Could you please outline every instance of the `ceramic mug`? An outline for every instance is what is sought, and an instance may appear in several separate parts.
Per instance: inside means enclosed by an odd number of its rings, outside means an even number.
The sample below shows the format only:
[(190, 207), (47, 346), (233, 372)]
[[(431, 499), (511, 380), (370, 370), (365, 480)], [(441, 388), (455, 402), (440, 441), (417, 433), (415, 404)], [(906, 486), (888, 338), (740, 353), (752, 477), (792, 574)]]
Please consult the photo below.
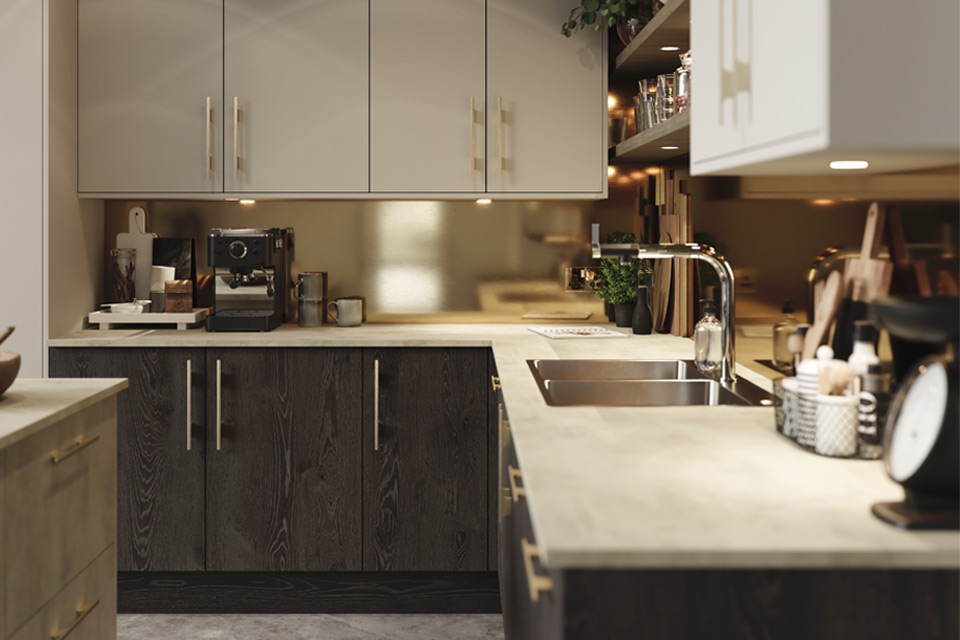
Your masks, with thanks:
[[(340, 327), (345, 327), (360, 326), (362, 319), (362, 300), (356, 299), (339, 298), (328, 303), (328, 311)], [(336, 314), (334, 317), (332, 309), (336, 309)]]

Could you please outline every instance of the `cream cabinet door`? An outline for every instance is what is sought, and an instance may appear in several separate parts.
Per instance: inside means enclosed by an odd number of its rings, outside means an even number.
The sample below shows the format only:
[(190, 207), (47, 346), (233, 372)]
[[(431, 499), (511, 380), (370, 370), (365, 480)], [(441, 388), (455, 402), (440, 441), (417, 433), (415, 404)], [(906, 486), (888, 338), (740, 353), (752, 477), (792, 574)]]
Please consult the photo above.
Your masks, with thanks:
[(223, 122), (222, 96), (222, 0), (79, 0), (79, 57), (78, 110), (79, 192), (84, 193), (200, 193), (222, 191), (220, 145)]
[(489, 0), (487, 4), (487, 191), (493, 193), (543, 192), (556, 193), (603, 193), (606, 183), (606, 114), (604, 37), (593, 29), (582, 30), (569, 39), (560, 35), (560, 28), (574, 4), (567, 0)]
[(485, 4), (483, 0), (370, 0), (370, 186), (373, 193), (394, 192), (472, 193), (484, 191), (484, 36)]
[(224, 135), (225, 190), (229, 192), (364, 192), (368, 190), (368, 0), (224, 0), (224, 95), (227, 113)]

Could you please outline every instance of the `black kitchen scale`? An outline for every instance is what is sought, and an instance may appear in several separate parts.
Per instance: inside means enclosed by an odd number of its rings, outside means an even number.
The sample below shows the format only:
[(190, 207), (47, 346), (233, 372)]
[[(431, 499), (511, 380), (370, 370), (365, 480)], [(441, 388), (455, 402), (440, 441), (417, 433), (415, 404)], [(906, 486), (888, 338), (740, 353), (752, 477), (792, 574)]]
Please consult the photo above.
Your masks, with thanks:
[[(906, 529), (960, 529), (960, 412), (958, 408), (960, 381), (957, 358), (960, 335), (960, 299), (953, 297), (923, 298), (908, 296), (893, 296), (871, 303), (872, 318), (877, 327), (886, 329), (893, 340), (908, 344), (907, 353), (927, 352), (912, 364), (902, 379), (887, 416), (884, 444), (884, 465), (889, 476), (904, 487), (904, 501), (879, 503), (872, 506), (872, 513), (885, 522)], [(895, 350), (895, 369), (904, 370), (908, 363), (897, 362)]]

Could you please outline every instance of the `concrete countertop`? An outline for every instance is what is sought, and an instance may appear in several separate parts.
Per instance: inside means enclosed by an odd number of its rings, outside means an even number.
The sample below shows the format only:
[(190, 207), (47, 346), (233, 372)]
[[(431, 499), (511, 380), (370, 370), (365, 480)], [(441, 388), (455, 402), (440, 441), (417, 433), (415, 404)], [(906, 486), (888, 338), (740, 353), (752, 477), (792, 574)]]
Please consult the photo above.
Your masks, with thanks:
[[(445, 347), (492, 346), (542, 560), (549, 568), (960, 568), (960, 534), (953, 532), (904, 532), (879, 521), (869, 513), (872, 503), (903, 499), (902, 489), (886, 477), (879, 461), (828, 459), (803, 450), (776, 433), (772, 407), (547, 407), (525, 361), (538, 358), (692, 358), (691, 340), (660, 335), (610, 339), (550, 340), (527, 331), (525, 325), (367, 325), (356, 328), (324, 327), (306, 330), (287, 325), (265, 334), (209, 333), (202, 331), (85, 331), (49, 341), (50, 347), (167, 347), (171, 346), (298, 347)], [(769, 390), (768, 379), (740, 365), (736, 373)]]
[(128, 386), (127, 379), (18, 379), (0, 398), (0, 449), (24, 439), (50, 425), (117, 393)]

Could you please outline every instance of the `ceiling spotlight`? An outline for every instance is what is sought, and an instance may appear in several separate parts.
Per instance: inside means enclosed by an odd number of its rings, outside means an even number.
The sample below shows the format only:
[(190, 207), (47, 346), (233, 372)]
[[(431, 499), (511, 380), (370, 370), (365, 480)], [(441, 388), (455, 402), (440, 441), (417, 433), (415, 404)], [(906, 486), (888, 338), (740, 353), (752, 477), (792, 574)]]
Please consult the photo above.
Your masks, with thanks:
[(680, 148), (677, 146), (662, 146), (661, 149), (666, 150), (677, 150)]
[(482, 199), (477, 199), (476, 202), (479, 205), (487, 205), (491, 204), (492, 200), (493, 199), (485, 198), (480, 198)]

